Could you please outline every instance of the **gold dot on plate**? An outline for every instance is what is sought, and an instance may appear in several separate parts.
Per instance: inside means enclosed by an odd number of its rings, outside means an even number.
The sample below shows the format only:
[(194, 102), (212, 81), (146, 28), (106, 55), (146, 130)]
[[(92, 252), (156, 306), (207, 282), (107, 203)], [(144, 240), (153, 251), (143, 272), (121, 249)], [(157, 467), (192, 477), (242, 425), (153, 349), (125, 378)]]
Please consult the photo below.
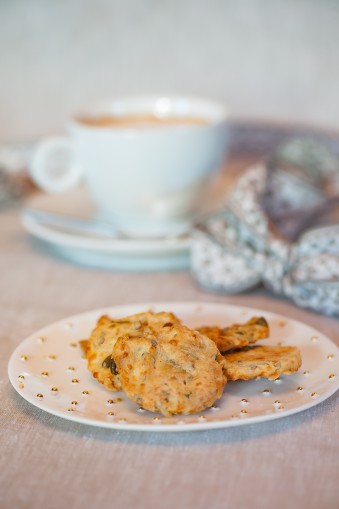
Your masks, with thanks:
[(48, 354), (48, 358), (51, 360), (55, 360), (56, 358), (56, 356), (54, 354), (50, 354), (49, 356)]
[(50, 374), (46, 371), (44, 371), (40, 374), (43, 376), (47, 376)]
[(241, 411), (242, 414), (247, 414), (247, 410), (243, 409)]
[(82, 393), (84, 395), (88, 395), (89, 393), (89, 391), (87, 390), (83, 390)]
[(76, 368), (74, 366), (70, 366), (66, 369), (68, 369), (68, 371), (75, 371)]
[(319, 396), (318, 395), (316, 392), (312, 392), (311, 395), (312, 398)]
[(275, 379), (274, 382), (275, 383), (279, 384), (280, 383), (283, 381), (279, 378), (281, 377), (279, 377)]
[(310, 375), (310, 372), (307, 370), (306, 369), (303, 373), (305, 376)]
[(119, 421), (120, 423), (124, 423), (127, 422), (127, 419), (125, 418), (120, 418)]
[(331, 379), (335, 378), (335, 374), (331, 373), (328, 378)]
[(211, 408), (212, 411), (216, 411), (220, 410), (220, 407), (216, 405), (212, 405)]
[(22, 389), (25, 387), (24, 383), (20, 382), (18, 386), (21, 390)]
[(161, 421), (161, 418), (159, 417), (155, 417), (154, 416), (153, 421), (157, 422)]
[(284, 408), (284, 406), (283, 405), (279, 405), (278, 408), (278, 410), (283, 410)]
[(69, 344), (70, 347), (75, 348), (77, 347), (77, 343), (73, 342)]
[(274, 403), (276, 405), (281, 403), (281, 401), (279, 400), (275, 400)]
[(206, 417), (203, 415), (201, 415), (197, 418), (200, 420), (206, 420)]
[(333, 354), (329, 354), (328, 356), (327, 354), (327, 359), (331, 360), (335, 357), (334, 356)]
[(38, 398), (43, 398), (43, 394), (39, 393), (36, 395)]
[(41, 336), (37, 338), (37, 342), (40, 343), (41, 343), (45, 342), (46, 338), (42, 336)]
[(118, 402), (122, 402), (123, 400), (123, 399), (119, 397), (115, 400)]
[(27, 361), (28, 359), (27, 355), (21, 355), (21, 357), (20, 357), (22, 361)]
[(305, 389), (303, 387), (299, 386), (298, 388), (297, 386), (297, 391), (302, 391)]
[(74, 401), (71, 402), (72, 405), (78, 405), (78, 402), (74, 400)]
[(56, 392), (58, 392), (58, 388), (57, 387), (53, 387), (52, 386), (51, 391)]
[(268, 389), (264, 389), (262, 392), (263, 395), (268, 395), (272, 392)]
[(79, 383), (79, 380), (75, 378), (73, 380), (72, 378), (72, 383)]
[(69, 412), (73, 412), (75, 410), (73, 408), (69, 408), (67, 409)]
[(110, 411), (106, 414), (110, 416), (114, 416), (115, 415), (114, 412)]
[(107, 399), (107, 404), (112, 405), (110, 404), (114, 404), (114, 400), (113, 399), (109, 399), (108, 401)]
[(25, 379), (25, 376), (23, 375), (18, 375), (18, 378), (21, 379)]
[(316, 342), (318, 339), (318, 337), (317, 336), (313, 336), (310, 338), (312, 342)]

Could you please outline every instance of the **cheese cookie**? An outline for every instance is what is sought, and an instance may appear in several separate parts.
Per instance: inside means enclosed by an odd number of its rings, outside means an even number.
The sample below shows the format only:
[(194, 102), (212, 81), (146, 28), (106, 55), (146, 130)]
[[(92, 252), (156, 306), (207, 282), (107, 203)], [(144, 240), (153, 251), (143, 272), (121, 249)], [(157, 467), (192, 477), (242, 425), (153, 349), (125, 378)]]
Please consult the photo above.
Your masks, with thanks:
[(199, 412), (211, 406), (222, 395), (226, 380), (224, 373), (224, 360), (213, 341), (198, 332), (177, 323), (164, 325), (156, 334), (144, 332), (137, 337), (126, 334), (116, 341), (113, 351), (113, 356), (123, 389), (130, 399), (134, 401), (143, 408), (155, 412), (160, 412), (166, 416), (174, 414), (190, 414)]
[(290, 374), (298, 370), (301, 365), (301, 355), (299, 349), (293, 346), (258, 346), (249, 347), (236, 351), (224, 354), (223, 356), (226, 364), (226, 375), (228, 379), (233, 381), (238, 380), (247, 380), (254, 379), (261, 377), (273, 380), (278, 378), (281, 374)]
[(197, 329), (199, 332), (207, 336), (214, 341), (221, 353), (231, 350), (241, 348), (252, 344), (261, 339), (266, 339), (269, 335), (269, 327), (265, 317), (254, 317), (244, 324), (234, 324), (228, 327), (222, 328), (215, 326), (202, 326)]
[(178, 318), (172, 313), (161, 312), (155, 313), (149, 311), (117, 319), (113, 319), (106, 315), (99, 318), (98, 322), (89, 339), (83, 346), (85, 350), (88, 362), (88, 367), (95, 378), (109, 390), (121, 390), (121, 384), (120, 377), (116, 369), (115, 363), (112, 357), (113, 348), (118, 338), (123, 335), (130, 334), (140, 334), (142, 331), (155, 332), (165, 324), (180, 323)]

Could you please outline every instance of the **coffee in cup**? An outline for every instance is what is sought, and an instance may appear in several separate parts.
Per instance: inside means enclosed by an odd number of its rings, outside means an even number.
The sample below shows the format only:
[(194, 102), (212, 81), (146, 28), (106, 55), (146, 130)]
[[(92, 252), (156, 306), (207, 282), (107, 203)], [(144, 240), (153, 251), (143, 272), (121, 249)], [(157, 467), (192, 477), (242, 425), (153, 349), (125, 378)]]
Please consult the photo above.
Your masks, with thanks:
[(31, 161), (30, 172), (34, 181), (46, 192), (64, 192), (75, 186), (83, 179), (101, 218), (113, 221), (121, 231), (134, 236), (155, 236), (180, 233), (186, 230), (199, 210), (199, 205), (209, 182), (221, 166), (226, 154), (228, 141), (227, 113), (223, 105), (211, 100), (187, 96), (136, 96), (116, 99), (87, 108), (73, 117), (68, 126), (68, 137), (59, 137), (45, 140), (38, 144)]

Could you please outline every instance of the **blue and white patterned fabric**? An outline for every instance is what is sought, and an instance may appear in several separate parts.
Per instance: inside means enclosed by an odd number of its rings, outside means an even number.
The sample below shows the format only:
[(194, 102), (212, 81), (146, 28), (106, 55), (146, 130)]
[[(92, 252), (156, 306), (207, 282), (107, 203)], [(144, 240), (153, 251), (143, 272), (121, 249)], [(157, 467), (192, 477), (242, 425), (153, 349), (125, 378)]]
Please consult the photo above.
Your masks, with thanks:
[(225, 200), (225, 209), (206, 218), (195, 225), (192, 235), (191, 264), (193, 276), (201, 286), (210, 290), (231, 293), (242, 292), (262, 284), (274, 292), (289, 297), (299, 306), (310, 308), (325, 314), (339, 315), (339, 215), (336, 215), (337, 223), (308, 228), (330, 213), (339, 209), (339, 158), (325, 147), (311, 141), (296, 140), (284, 146), (272, 157), (246, 170)]

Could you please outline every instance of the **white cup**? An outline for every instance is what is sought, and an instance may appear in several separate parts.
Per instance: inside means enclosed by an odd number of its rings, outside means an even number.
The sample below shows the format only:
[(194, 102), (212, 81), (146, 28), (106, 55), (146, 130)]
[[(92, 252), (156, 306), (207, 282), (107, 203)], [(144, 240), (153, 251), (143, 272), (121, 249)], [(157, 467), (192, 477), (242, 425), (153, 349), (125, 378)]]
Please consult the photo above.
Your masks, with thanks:
[[(83, 179), (100, 216), (113, 221), (121, 231), (134, 236), (153, 236), (180, 233), (186, 229), (199, 208), (199, 204), (212, 175), (220, 168), (225, 157), (228, 143), (227, 113), (223, 104), (210, 100), (187, 96), (162, 96), (158, 95), (120, 98), (96, 105), (75, 116), (68, 125), (68, 137), (49, 138), (38, 144), (31, 160), (30, 171), (32, 178), (40, 188), (48, 192), (64, 192), (74, 187)], [(162, 119), (171, 119), (170, 122), (128, 125), (119, 124), (104, 126), (93, 125), (91, 121), (104, 116), (122, 119), (132, 116), (139, 118), (146, 115)]]

